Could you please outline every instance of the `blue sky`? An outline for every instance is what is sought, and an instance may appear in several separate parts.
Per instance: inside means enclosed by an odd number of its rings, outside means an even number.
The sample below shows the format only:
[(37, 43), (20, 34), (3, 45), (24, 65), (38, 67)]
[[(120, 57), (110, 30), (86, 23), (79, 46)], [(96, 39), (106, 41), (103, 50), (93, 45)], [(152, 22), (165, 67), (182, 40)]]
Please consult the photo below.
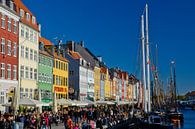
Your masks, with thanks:
[[(119, 66), (120, 68), (129, 72), (130, 73), (135, 73), (137, 61), (140, 30), (140, 17), (143, 12), (145, 5), (147, 1), (143, 0), (55, 0), (23, 0), (25, 4), (37, 18), (38, 22), (42, 25), (42, 36), (54, 41), (54, 37), (61, 37), (65, 35), (63, 41), (70, 40), (79, 41), (83, 40), (85, 42), (85, 46), (91, 50), (96, 55), (101, 55), (108, 66), (113, 67)], [(194, 51), (195, 45), (195, 16), (194, 14), (195, 10), (194, 6), (195, 2), (194, 0), (188, 0), (184, 1), (180, 0), (167, 0), (159, 1), (155, 0), (151, 1), (148, 0), (149, 10), (149, 39), (152, 51), (157, 43), (159, 48), (159, 69), (160, 75), (165, 84), (168, 77), (169, 77), (170, 61), (176, 59), (177, 89), (181, 95), (190, 90), (195, 90), (195, 55)]]

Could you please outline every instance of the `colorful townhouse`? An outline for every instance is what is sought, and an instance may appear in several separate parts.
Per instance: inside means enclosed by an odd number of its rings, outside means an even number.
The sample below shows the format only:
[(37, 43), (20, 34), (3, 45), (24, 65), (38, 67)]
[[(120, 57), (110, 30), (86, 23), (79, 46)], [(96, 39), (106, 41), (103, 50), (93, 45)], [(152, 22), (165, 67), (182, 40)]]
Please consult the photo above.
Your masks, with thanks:
[(120, 97), (122, 101), (126, 100), (127, 92), (126, 94), (128, 82), (128, 73), (126, 72), (122, 72), (121, 70), (120, 75), (122, 87), (122, 93)]
[(70, 67), (69, 68), (69, 88), (74, 90), (71, 91), (75, 91), (73, 93), (69, 93), (70, 96), (71, 94), (70, 99), (72, 99), (83, 100), (88, 99), (88, 66), (89, 68), (87, 61), (79, 54), (81, 53), (75, 52), (74, 45), (75, 44), (74, 41), (70, 41), (66, 43), (67, 48), (64, 48), (66, 51), (65, 57), (69, 60)]
[(19, 65), (18, 63), (19, 72), (18, 76), (20, 91), (20, 98), (33, 98), (38, 99), (38, 88), (37, 90), (38, 84), (38, 56), (39, 52), (38, 45), (39, 47), (39, 42), (38, 35), (39, 37), (40, 28), (36, 20), (36, 18), (27, 7), (23, 4), (21, 0), (13, 0), (16, 5), (16, 9), (17, 13), (20, 17), (19, 28)]
[[(79, 94), (79, 99), (81, 100), (85, 99), (94, 100), (94, 71), (95, 61), (95, 57), (88, 49), (84, 47), (84, 42), (82, 41), (79, 43), (77, 43), (73, 41), (68, 41), (63, 47), (64, 49), (68, 49), (79, 54), (82, 58), (80, 58), (80, 62), (79, 63), (81, 67), (79, 67), (79, 71), (81, 75), (78, 76), (80, 77), (79, 80), (81, 83), (80, 82), (79, 89), (83, 92)], [(86, 89), (87, 87), (87, 91), (85, 91)]]
[(0, 0), (0, 111), (4, 112), (6, 108), (1, 106), (1, 105), (9, 102), (12, 102), (14, 93), (14, 88), (15, 90), (18, 86), (18, 39), (19, 17), (16, 11), (16, 6), (14, 2), (10, 0), (11, 1), (5, 0)]
[(39, 93), (40, 96), (38, 97), (40, 98), (42, 102), (44, 102), (48, 103), (52, 101), (53, 97), (52, 90), (53, 92), (53, 57), (52, 53), (47, 50), (44, 46), (47, 45), (53, 45), (50, 41), (42, 37), (39, 37), (39, 56), (38, 73), (38, 91), (42, 93), (41, 94)]
[(105, 86), (106, 72), (106, 67), (101, 67), (100, 70), (100, 98), (101, 102), (103, 100), (105, 100)]
[(96, 102), (98, 100), (100, 100), (100, 76), (101, 76), (100, 72), (99, 61), (96, 61), (96, 64), (94, 68), (94, 90), (95, 98)]
[(112, 93), (113, 93), (112, 99), (115, 101), (119, 101), (120, 100), (120, 96), (122, 96), (122, 87), (121, 83), (122, 85), (120, 77), (120, 72), (119, 68), (111, 68), (110, 71), (110, 77), (112, 81), (112, 91), (113, 89)]
[(55, 47), (54, 46), (54, 50), (52, 50), (53, 55), (54, 59), (53, 70), (53, 92), (57, 93), (56, 94), (56, 99), (60, 99), (65, 98), (63, 99), (68, 99), (68, 94), (69, 80), (68, 82), (69, 78), (69, 73), (68, 75), (69, 69), (69, 61), (62, 55), (64, 55), (59, 48), (59, 46)]
[(110, 96), (111, 98), (110, 93), (111, 88), (110, 85), (110, 77), (108, 68), (106, 68), (105, 81), (105, 89), (104, 87), (105, 92), (104, 90), (105, 96), (105, 100), (110, 100)]

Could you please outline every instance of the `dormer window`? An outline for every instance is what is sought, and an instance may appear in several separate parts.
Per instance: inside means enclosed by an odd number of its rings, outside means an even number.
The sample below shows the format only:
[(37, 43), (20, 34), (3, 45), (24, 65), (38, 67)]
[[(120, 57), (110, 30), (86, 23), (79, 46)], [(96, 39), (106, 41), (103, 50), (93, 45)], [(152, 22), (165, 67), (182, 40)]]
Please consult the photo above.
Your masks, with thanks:
[(24, 17), (24, 10), (22, 9), (20, 9), (20, 16), (23, 17)]
[(2, 4), (5, 5), (6, 3), (6, 1), (4, 0), (2, 0)]
[(14, 9), (14, 5), (12, 1), (10, 1), (10, 9), (13, 10)]
[(29, 21), (30, 21), (30, 14), (28, 13), (26, 13), (26, 20)]
[(35, 24), (36, 23), (36, 19), (33, 15), (32, 17), (32, 23)]

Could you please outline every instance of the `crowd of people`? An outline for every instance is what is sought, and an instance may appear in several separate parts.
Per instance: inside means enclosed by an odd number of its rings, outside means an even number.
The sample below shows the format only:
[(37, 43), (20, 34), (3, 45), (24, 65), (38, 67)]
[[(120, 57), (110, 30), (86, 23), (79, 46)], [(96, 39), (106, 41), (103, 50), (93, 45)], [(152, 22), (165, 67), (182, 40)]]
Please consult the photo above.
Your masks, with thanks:
[(36, 111), (32, 112), (23, 112), (19, 113), (14, 117), (10, 115), (5, 114), (0, 116), (0, 129), (50, 129), (54, 128), (59, 125), (63, 125), (65, 129), (92, 129), (97, 128), (101, 129), (106, 128), (111, 128), (122, 122), (127, 120), (132, 117), (131, 112), (132, 108), (128, 105), (105, 105), (107, 106), (87, 107), (68, 107), (61, 110), (56, 113), (49, 111), (45, 111), (42, 113), (37, 113)]

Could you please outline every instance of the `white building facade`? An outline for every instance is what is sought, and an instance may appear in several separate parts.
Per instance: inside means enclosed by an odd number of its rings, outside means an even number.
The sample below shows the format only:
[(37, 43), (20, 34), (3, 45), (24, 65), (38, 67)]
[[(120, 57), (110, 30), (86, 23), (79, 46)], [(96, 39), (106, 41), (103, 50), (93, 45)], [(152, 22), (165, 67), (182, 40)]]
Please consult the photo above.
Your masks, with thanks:
[(39, 33), (39, 27), (36, 21), (36, 19), (34, 15), (29, 11), (21, 1), (17, 1), (16, 3), (19, 16), (20, 15), (19, 32), (19, 66), (18, 64), (19, 72), (19, 87), (20, 98), (38, 98), (38, 89), (37, 91), (38, 84), (37, 80), (38, 76), (38, 53), (39, 39), (38, 41)]

